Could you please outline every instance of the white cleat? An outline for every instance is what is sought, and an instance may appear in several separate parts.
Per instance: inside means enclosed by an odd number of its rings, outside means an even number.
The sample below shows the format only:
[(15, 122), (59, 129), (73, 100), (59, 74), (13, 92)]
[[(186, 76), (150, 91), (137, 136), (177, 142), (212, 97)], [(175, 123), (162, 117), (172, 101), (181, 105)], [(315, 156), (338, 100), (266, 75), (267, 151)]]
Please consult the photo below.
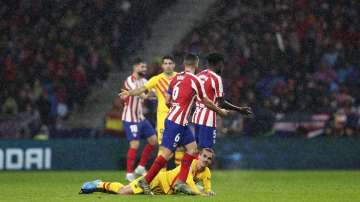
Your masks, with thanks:
[(132, 173), (127, 173), (126, 176), (126, 180), (129, 180), (127, 181), (131, 182), (135, 180), (135, 175)]
[(145, 176), (147, 172), (147, 169), (146, 171), (145, 167), (139, 165), (135, 170), (135, 174), (141, 176)]

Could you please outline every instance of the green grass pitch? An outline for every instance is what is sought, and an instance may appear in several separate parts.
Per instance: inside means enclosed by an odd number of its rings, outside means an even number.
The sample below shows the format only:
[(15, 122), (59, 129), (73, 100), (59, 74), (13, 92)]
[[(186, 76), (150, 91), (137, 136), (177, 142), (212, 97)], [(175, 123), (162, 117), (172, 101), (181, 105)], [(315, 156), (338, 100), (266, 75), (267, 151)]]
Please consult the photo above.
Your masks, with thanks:
[(308, 202), (312, 201), (317, 202), (360, 201), (360, 171), (243, 171), (236, 170), (232, 171), (214, 171), (212, 180), (214, 189), (217, 195), (213, 197), (189, 196), (182, 195), (160, 196), (146, 196), (142, 195), (132, 196), (124, 196), (98, 193), (87, 195), (77, 195), (82, 182), (99, 178), (104, 180), (124, 182), (124, 173), (112, 171), (64, 171), (58, 172), (54, 171), (42, 172), (0, 172), (0, 202), (33, 201), (39, 202), (64, 201), (76, 202), (80, 201), (103, 202), (117, 201), (128, 202), (148, 201), (165, 202), (189, 202), (193, 201), (200, 202), (204, 201), (239, 202), (248, 202), (252, 201), (261, 202), (280, 202), (301, 201)]

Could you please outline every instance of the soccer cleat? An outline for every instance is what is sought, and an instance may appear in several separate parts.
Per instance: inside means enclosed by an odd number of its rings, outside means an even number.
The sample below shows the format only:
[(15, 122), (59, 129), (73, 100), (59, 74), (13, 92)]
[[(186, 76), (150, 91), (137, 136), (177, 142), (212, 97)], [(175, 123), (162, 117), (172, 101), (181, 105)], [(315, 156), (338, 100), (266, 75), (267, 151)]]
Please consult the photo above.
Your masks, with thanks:
[(93, 180), (95, 181), (86, 182), (83, 184), (79, 193), (80, 194), (88, 194), (92, 193), (96, 191), (98, 186), (101, 181), (102, 180)]
[(179, 180), (178, 179), (175, 183), (175, 185), (174, 189), (176, 193), (179, 192), (189, 195), (196, 195), (187, 184)]
[(137, 165), (137, 167), (134, 172), (136, 173), (134, 174), (141, 176), (145, 176), (147, 172), (145, 168), (145, 167), (139, 165), (138, 167)]
[(142, 188), (145, 195), (154, 195), (154, 194), (151, 190), (150, 186), (146, 181), (144, 177), (141, 177), (139, 180), (137, 185)]
[(135, 175), (132, 173), (127, 173), (126, 176), (126, 180), (129, 180), (127, 181), (131, 182), (135, 180)]

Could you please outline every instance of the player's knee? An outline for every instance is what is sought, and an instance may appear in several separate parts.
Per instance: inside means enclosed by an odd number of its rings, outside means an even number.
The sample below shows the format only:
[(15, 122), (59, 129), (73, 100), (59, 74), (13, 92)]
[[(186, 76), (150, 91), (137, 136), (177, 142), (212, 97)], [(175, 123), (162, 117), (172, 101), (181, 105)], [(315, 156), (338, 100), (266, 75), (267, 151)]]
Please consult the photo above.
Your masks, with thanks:
[(160, 150), (159, 155), (163, 156), (166, 160), (169, 160), (172, 156), (172, 151), (171, 151), (165, 147), (161, 147)]
[(130, 141), (129, 146), (130, 144), (130, 148), (134, 149), (138, 149), (140, 144), (140, 141), (136, 140), (132, 140), (134, 141)]
[(198, 153), (197, 150), (198, 152), (197, 148), (193, 148), (189, 149), (185, 152), (191, 155), (194, 155)]
[(148, 140), (148, 143), (151, 145), (156, 146), (157, 144), (157, 139), (156, 135), (151, 136)]
[(187, 153), (191, 155), (195, 155), (197, 152), (197, 146), (195, 142), (193, 142), (185, 146), (186, 150), (186, 154)]

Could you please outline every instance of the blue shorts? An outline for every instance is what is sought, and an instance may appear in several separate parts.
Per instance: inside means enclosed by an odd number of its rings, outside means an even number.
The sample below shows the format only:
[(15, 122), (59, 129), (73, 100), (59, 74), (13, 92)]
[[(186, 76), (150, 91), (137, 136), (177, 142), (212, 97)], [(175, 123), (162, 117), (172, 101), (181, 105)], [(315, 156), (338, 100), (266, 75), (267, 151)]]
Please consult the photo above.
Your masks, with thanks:
[(182, 145), (186, 145), (190, 143), (195, 141), (193, 134), (188, 125), (183, 126), (166, 119), (165, 122), (165, 127), (162, 141), (161, 146), (165, 147), (174, 152), (178, 146)]
[(129, 122), (123, 121), (123, 124), (128, 141), (134, 140), (138, 140), (141, 138), (147, 138), (153, 135), (156, 135), (156, 131), (155, 130), (148, 120), (147, 121), (146, 119), (142, 121), (137, 123), (135, 122)]
[(194, 124), (196, 142), (200, 148), (213, 148), (214, 145), (216, 141), (216, 127), (210, 127), (202, 125)]

